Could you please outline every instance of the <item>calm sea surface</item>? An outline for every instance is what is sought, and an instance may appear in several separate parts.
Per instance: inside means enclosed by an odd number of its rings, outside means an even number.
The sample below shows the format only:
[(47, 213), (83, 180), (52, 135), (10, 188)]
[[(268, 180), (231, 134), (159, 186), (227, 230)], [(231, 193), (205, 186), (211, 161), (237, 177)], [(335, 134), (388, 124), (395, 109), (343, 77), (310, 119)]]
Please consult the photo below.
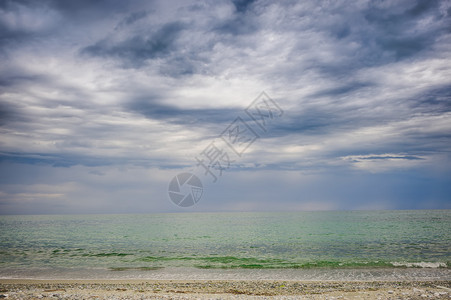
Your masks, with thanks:
[(312, 274), (319, 271), (332, 273), (362, 270), (377, 272), (381, 270), (416, 270), (433, 269), (437, 277), (449, 276), (451, 268), (451, 210), (436, 210), (432, 211), (371, 211), (337, 212), (255, 213), (199, 213), (124, 215), (55, 215), (33, 216), (0, 216), (0, 278), (67, 277), (147, 277), (157, 277), (162, 274), (239, 274), (245, 270), (255, 275), (282, 272), (286, 274)]

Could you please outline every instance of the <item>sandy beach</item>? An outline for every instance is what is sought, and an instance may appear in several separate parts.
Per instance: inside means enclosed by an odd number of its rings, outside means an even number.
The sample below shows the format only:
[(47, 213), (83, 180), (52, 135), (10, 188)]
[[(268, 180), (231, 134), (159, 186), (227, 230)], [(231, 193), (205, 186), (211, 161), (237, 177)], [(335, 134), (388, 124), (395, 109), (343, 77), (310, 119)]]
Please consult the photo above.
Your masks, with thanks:
[(13, 279), (1, 279), (0, 284), (0, 298), (15, 299), (150, 299), (451, 299), (451, 281), (336, 281), (326, 282), (312, 281), (308, 282), (296, 281), (279, 281), (227, 280), (193, 281), (171, 280), (39, 280)]

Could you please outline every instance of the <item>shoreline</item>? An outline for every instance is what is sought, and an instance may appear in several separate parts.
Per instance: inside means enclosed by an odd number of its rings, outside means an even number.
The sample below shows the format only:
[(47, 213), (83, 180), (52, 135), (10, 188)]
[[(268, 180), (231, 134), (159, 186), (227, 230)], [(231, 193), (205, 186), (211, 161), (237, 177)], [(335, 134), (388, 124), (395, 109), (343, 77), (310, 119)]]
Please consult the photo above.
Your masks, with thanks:
[(424, 298), (435, 299), (449, 299), (451, 294), (451, 280), (412, 281), (414, 280), (388, 281), (319, 281), (275, 280), (153, 280), (131, 279), (64, 280), (56, 279), (0, 279), (0, 295), (9, 299), (40, 299), (49, 297), (61, 299), (84, 299), (88, 298), (99, 299), (163, 299), (167, 298), (174, 299), (267, 299), (287, 299), (303, 297), (305, 299), (315, 299), (334, 298), (352, 299), (358, 297), (366, 299), (387, 299), (391, 298), (410, 299), (420, 299)]
[(406, 267), (388, 268), (321, 268), (297, 269), (207, 269), (176, 267), (169, 267), (160, 269), (146, 270), (130, 270), (112, 271), (108, 269), (65, 268), (61, 269), (45, 268), (0, 268), (0, 279), (58, 280), (77, 280), (86, 279), (91, 281), (96, 280), (178, 280), (265, 280), (288, 281), (293, 280), (302, 282), (309, 281), (421, 281), (447, 280), (451, 278), (451, 268), (410, 268)]

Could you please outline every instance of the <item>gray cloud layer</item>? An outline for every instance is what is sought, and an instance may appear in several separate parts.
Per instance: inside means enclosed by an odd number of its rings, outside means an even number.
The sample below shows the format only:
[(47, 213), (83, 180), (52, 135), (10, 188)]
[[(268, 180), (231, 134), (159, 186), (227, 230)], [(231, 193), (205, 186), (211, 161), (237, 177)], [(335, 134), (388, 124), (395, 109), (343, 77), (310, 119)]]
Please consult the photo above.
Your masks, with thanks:
[[(213, 186), (218, 195), (226, 195), (244, 202), (224, 199), (221, 205), (205, 204), (204, 209), (263, 209), (255, 204), (263, 198), (225, 190), (243, 190), (244, 181), (255, 182), (254, 189), (276, 175), (286, 181), (277, 183), (280, 196), (288, 206), (304, 209), (449, 207), (449, 182), (444, 180), (450, 173), (451, 79), (451, 5), (449, 1), (281, 1), (170, 1), (3, 1), (0, 5), (0, 154), (2, 174), (43, 171), (34, 181), (22, 181), (18, 175), (15, 181), (1, 186), (0, 204), (6, 213), (25, 211), (23, 203), (61, 203), (60, 213), (76, 206), (79, 211), (90, 211), (89, 206), (75, 204), (79, 197), (96, 198), (102, 204), (112, 195), (108, 191), (116, 182), (115, 176), (128, 176), (121, 195), (125, 198), (131, 186), (139, 190), (136, 202), (128, 211), (164, 211), (173, 209), (165, 199), (166, 182), (178, 171), (187, 170), (195, 164), (194, 158), (237, 117), (263, 89), (284, 108), (285, 114), (232, 166), (227, 183)], [(371, 182), (384, 185), (389, 179), (400, 184), (387, 184), (387, 191), (377, 199), (381, 204), (368, 203), (363, 192), (352, 195), (347, 189), (361, 190)], [(342, 177), (350, 181), (325, 194), (320, 187)], [(107, 177), (111, 180), (91, 186), (82, 179), (84, 173), (90, 178)], [(60, 191), (53, 193), (51, 179), (54, 173), (61, 174)], [(133, 181), (134, 176), (147, 176), (154, 182), (151, 192), (142, 180)], [(399, 197), (398, 188), (406, 189), (419, 196)], [(75, 192), (74, 183), (87, 187), (85, 195)], [(158, 203), (146, 203), (146, 193), (160, 199)], [(427, 180), (431, 185), (417, 185), (420, 180)], [(124, 175), (115, 169), (134, 171)], [(65, 173), (60, 166), (77, 174)], [(300, 181), (291, 183), (290, 176)], [(391, 207), (390, 197), (396, 200)], [(267, 208), (272, 207), (268, 197)]]

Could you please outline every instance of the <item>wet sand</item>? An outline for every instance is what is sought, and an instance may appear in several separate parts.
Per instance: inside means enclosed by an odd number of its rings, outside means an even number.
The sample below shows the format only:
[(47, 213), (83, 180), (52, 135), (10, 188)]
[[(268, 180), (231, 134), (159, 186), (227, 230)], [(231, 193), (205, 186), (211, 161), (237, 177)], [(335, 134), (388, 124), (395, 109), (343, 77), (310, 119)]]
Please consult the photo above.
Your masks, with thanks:
[(0, 298), (13, 299), (451, 299), (451, 280), (429, 281), (284, 281), (262, 280), (197, 280), (193, 281), (173, 280), (37, 280), (15, 279), (0, 279)]

